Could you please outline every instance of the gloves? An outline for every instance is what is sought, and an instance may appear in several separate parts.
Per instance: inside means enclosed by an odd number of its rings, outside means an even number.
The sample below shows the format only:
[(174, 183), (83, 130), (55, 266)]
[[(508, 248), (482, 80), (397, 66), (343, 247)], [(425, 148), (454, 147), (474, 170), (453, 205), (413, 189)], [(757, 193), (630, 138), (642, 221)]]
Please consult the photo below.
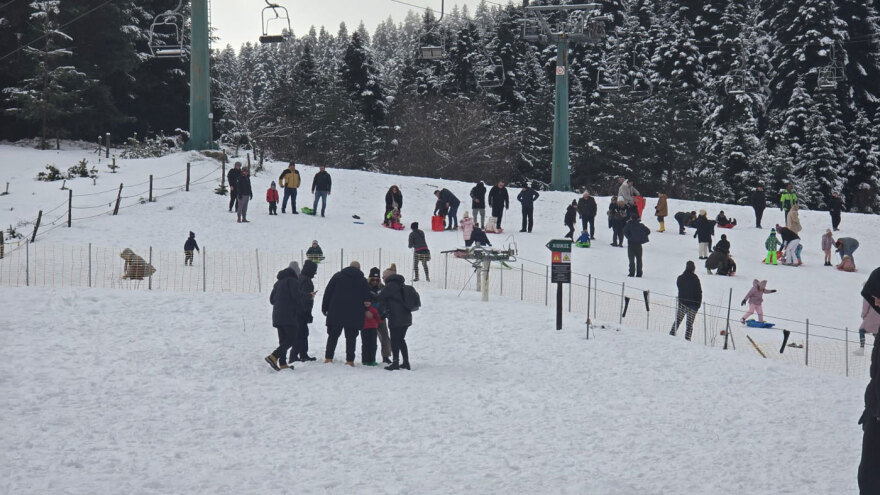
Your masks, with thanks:
[(746, 302), (745, 298), (744, 300), (741, 301), (741, 306), (745, 306)]

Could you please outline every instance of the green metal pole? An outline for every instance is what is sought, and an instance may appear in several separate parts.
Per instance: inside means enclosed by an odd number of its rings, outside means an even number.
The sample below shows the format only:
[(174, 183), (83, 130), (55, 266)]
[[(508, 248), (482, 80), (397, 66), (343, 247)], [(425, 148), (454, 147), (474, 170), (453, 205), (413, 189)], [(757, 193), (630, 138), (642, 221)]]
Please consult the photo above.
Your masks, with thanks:
[(208, 12), (208, 0), (192, 0), (191, 5), (192, 11), (190, 85), (190, 140), (183, 146), (187, 150), (216, 149), (212, 136), (210, 85), (210, 66)]
[(567, 38), (563, 33), (557, 42), (557, 61), (555, 87), (555, 105), (552, 166), (551, 189), (558, 191), (571, 191), (570, 174), (569, 143), (569, 94), (568, 71), (568, 49), (569, 43)]

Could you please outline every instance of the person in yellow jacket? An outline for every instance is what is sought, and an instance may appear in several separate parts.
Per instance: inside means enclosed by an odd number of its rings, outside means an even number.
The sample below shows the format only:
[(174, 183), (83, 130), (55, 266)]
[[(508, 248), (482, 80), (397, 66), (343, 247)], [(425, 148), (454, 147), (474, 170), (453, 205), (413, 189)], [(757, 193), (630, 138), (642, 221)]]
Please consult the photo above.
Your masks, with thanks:
[(296, 205), (297, 191), (301, 181), (300, 174), (295, 168), (295, 164), (291, 162), (286, 170), (284, 170), (279, 177), (279, 185), (283, 188), (284, 193), (281, 211), (285, 213), (286, 208), (289, 198), (291, 201), (292, 214), (298, 214)]
[(792, 206), (798, 203), (797, 194), (793, 190), (792, 184), (788, 184), (785, 189), (782, 193), (780, 197), (780, 207), (784, 214), (784, 218), (787, 223), (789, 210), (791, 210)]

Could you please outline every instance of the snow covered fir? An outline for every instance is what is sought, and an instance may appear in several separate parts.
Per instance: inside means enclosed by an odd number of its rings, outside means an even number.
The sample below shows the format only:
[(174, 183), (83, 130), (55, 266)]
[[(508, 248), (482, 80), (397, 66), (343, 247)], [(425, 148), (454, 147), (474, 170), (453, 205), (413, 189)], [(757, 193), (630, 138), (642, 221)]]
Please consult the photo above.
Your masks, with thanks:
[[(880, 414), (871, 380), (880, 280), (871, 275), (880, 265), (880, 15), (874, 2), (851, 0), (600, 0), (587, 7), (571, 1), (481, 2), (475, 7), (415, 1), (408, 16), (367, 25), (288, 30), (297, 2), (248, 2), (264, 16), (252, 43), (231, 47), (211, 28), (210, 0), (15, 0), (0, 3), (0, 324), (0, 475), (1, 493), (484, 493), (702, 494), (873, 493), (880, 462), (868, 455)], [(364, 0), (358, 8), (380, 9), (390, 0)], [(420, 308), (411, 312), (411, 285), (420, 297)]]

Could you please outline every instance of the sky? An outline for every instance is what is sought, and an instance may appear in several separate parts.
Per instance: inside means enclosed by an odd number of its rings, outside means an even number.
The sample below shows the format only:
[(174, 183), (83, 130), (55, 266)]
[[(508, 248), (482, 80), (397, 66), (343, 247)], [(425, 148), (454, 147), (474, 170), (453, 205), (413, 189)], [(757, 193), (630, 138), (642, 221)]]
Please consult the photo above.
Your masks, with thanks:
[[(340, 23), (345, 22), (350, 31), (354, 31), (362, 20), (371, 34), (377, 25), (390, 16), (397, 22), (402, 22), (410, 9), (420, 13), (422, 9), (405, 5), (388, 0), (273, 0), (288, 9), (292, 28), (296, 36), (304, 35), (313, 24), (318, 29), (322, 24), (334, 35)], [(261, 33), (261, 12), (265, 4), (262, 0), (215, 0), (211, 2), (212, 24), (220, 41), (214, 48), (222, 48), (229, 44), (237, 49), (247, 41), (256, 42)], [(468, 5), (472, 14), (481, 0), (446, 0), (446, 11), (450, 11), (455, 4), (460, 6)], [(441, 0), (401, 0), (409, 4), (430, 7), (436, 12), (440, 12)], [(507, 3), (500, 0), (492, 0), (492, 3)]]

